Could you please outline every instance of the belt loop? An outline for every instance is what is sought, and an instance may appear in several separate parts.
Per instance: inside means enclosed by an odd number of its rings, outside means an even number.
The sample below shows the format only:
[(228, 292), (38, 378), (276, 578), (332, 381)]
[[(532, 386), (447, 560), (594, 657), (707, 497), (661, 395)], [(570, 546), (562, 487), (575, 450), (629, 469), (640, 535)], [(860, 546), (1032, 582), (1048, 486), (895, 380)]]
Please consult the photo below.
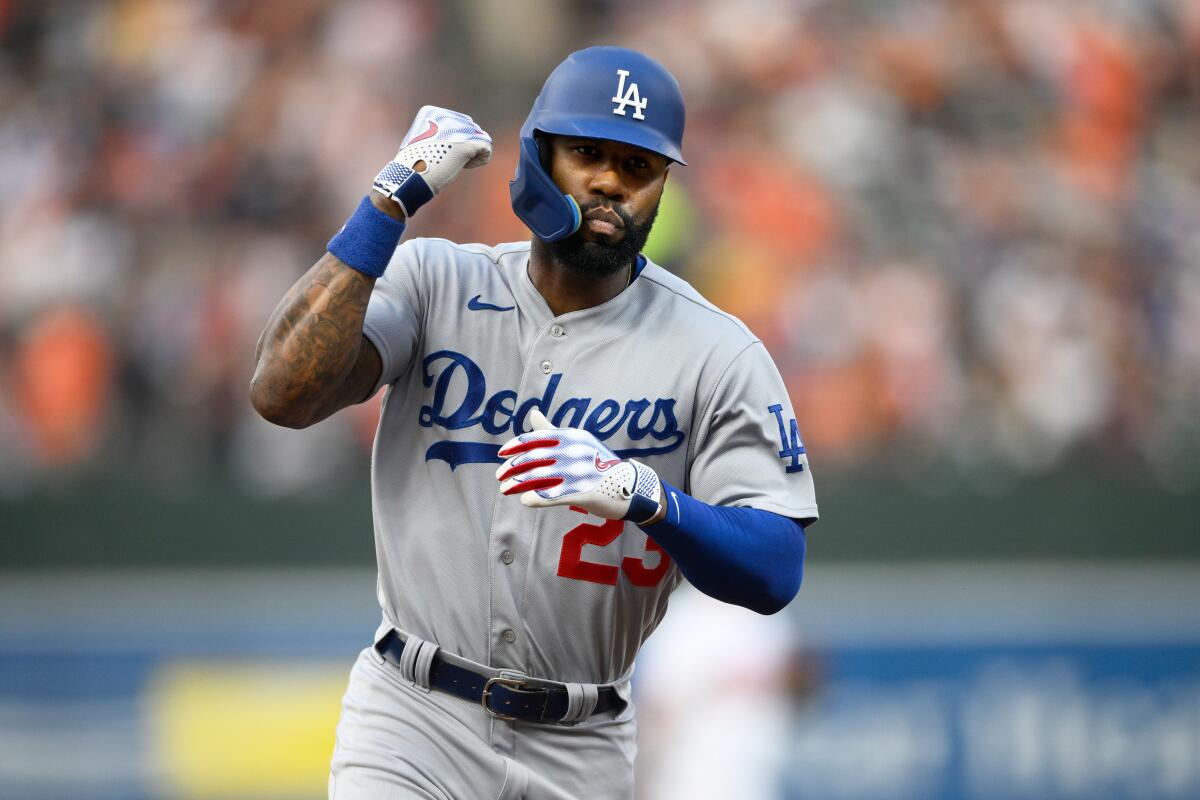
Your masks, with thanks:
[[(429, 683), (428, 666), (436, 646), (420, 638), (410, 634), (405, 641), (398, 665), (401, 677), (426, 693), (430, 690)], [(421, 659), (422, 653), (427, 650), (431, 651), (424, 661), (424, 669), (418, 672), (418, 663)]]
[(436, 654), (439, 649), (438, 645), (425, 641), (421, 641), (421, 646), (414, 664), (414, 683), (416, 687), (426, 692), (431, 690), (430, 678), (433, 661)]
[(566, 725), (573, 725), (581, 723), (591, 716), (598, 702), (599, 690), (596, 684), (565, 683), (568, 701), (567, 709), (559, 723)]
[(509, 682), (515, 681), (523, 683), (527, 681), (530, 677), (528, 674), (519, 670), (504, 668), (500, 668), (496, 670), (496, 677)]

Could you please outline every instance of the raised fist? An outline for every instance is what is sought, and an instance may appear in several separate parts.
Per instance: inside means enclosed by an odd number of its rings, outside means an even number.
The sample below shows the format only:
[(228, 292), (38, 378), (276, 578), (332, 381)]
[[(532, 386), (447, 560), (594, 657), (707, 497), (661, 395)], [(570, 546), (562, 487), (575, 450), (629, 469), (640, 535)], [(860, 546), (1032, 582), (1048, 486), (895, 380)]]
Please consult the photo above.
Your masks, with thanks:
[(375, 178), (372, 189), (398, 202), (408, 218), (456, 177), (461, 169), (478, 167), (489, 162), (492, 150), (492, 138), (468, 116), (454, 111), (434, 106), (424, 106), (420, 110), (394, 158)]

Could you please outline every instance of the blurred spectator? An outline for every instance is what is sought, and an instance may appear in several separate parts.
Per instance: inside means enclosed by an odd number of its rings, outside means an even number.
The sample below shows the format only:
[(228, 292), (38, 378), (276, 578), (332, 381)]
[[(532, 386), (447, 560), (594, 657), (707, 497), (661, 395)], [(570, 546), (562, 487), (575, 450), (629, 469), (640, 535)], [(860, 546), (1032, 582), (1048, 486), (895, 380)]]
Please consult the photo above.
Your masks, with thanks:
[(576, 46), (615, 41), (644, 48), (677, 72), (689, 101), (688, 167), (676, 167), (651, 252), (749, 324), (771, 347), (793, 394), (805, 439), (822, 469), (882, 464), (896, 447), (949, 471), (997, 466), (1036, 475), (1086, 454), (1095, 465), (1144, 463), (1165, 486), (1186, 487), (1200, 480), (1200, 249), (1195, 232), (1200, 215), (1200, 6), (1190, 0), (914, 0), (898, 3), (769, 0), (583, 4), (529, 3), (547, 34), (517, 55), (477, 46), (484, 27), (509, 23), (482, 0), (367, 0), (236, 3), (124, 0), (108, 4), (0, 2), (0, 389), (0, 492), (104, 459), (172, 483), (207, 469), (253, 476), (268, 449), (283, 447), (294, 465), (335, 448), (328, 469), (300, 469), (251, 484), (264, 492), (301, 492), (351, 473), (342, 468), (366, 450), (375, 404), (312, 436), (265, 432), (244, 399), (257, 332), (285, 287), (314, 260), (424, 102), (471, 111), (497, 138), (496, 157), (413, 221), (410, 234), (493, 241), (527, 235), (506, 206), (516, 132), (547, 68)]
[(685, 585), (671, 597), (671, 611), (640, 654), (633, 682), (640, 718), (637, 796), (641, 800), (754, 798), (764, 800), (781, 797), (780, 779), (794, 700), (800, 702), (811, 689), (813, 657), (799, 655), (793, 624), (783, 616), (763, 616), (713, 599)]
[(95, 448), (102, 433), (101, 423), (108, 397), (112, 366), (112, 356), (106, 332), (87, 310), (69, 306), (48, 310), (27, 328), (17, 351), (14, 367), (17, 406), (34, 462), (47, 466), (69, 465), (89, 455)]

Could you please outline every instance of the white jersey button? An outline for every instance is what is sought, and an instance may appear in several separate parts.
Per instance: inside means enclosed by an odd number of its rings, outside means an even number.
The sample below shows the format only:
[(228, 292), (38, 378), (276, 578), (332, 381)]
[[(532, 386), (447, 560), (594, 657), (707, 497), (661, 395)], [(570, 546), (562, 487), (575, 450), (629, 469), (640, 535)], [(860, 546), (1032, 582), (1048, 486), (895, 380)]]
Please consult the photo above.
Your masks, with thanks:
[(543, 373), (548, 375), (552, 369), (552, 363), (548, 360), (542, 361), (540, 366)]
[(565, 335), (565, 331), (563, 327), (555, 323), (550, 330), (551, 337), (559, 338)]
[(514, 556), (513, 552), (509, 550), (504, 550), (501, 555), (501, 559), (504, 564), (511, 564), (514, 560)]
[(514, 631), (510, 629), (505, 629), (501, 635), (503, 640), (508, 643), (512, 643), (516, 640), (516, 635)]

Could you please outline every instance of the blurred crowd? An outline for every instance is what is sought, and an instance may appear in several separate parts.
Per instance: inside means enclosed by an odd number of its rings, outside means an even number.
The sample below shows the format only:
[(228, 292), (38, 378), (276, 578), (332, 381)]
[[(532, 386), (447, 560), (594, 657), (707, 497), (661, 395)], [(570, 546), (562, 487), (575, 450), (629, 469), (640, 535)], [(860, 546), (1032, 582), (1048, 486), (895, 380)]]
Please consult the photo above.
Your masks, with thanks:
[(1077, 463), (1146, 473), (1167, 488), (1192, 488), (1200, 473), (1200, 0), (708, 0), (569, 2), (460, 0), (133, 0), (45, 3), (0, 0), (0, 494), (24, 491), (72, 475), (121, 470), (177, 486), (227, 473), (265, 492), (308, 491), (352, 473), (370, 444), (378, 399), (299, 435), (259, 421), (246, 400), (256, 338), (277, 298), (320, 254), (425, 102), (471, 113), (497, 140), (492, 164), (467, 174), (412, 221), (409, 233), (491, 243), (529, 236), (507, 207), (517, 131), (545, 75), (569, 50), (614, 42), (648, 51), (678, 75), (688, 102), (687, 167), (673, 168), (649, 254), (743, 320), (765, 340), (785, 375), (812, 461), (822, 470), (885, 468), (907, 477), (1035, 475)]

